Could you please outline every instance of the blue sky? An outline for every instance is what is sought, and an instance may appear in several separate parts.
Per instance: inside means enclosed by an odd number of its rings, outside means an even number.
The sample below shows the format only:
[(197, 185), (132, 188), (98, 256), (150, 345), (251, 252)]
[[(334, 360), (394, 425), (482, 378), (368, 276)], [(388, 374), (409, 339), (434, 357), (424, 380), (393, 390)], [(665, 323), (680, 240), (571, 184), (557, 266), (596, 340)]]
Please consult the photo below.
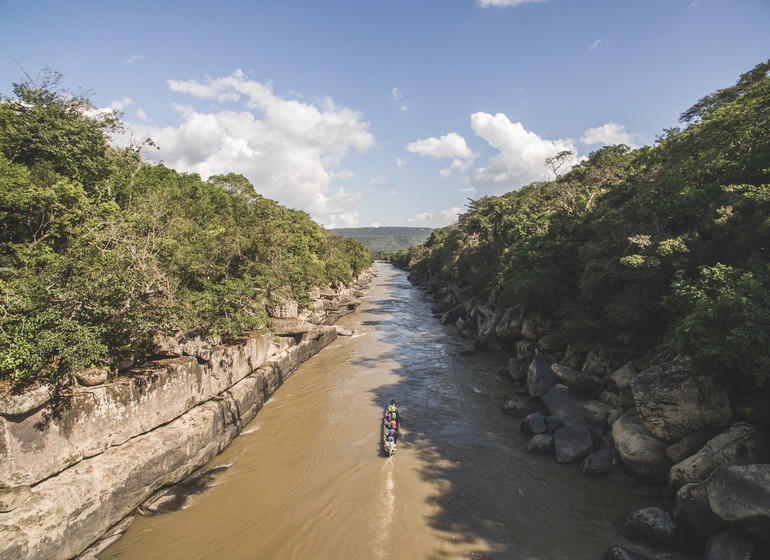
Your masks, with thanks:
[(622, 142), (636, 147), (653, 143), (663, 129), (678, 125), (678, 116), (704, 95), (734, 83), (742, 73), (770, 57), (770, 0), (340, 0), (162, 1), (0, 0), (0, 93), (8, 96), (25, 71), (33, 77), (46, 67), (66, 73), (65, 88), (86, 89), (97, 108), (120, 110), (135, 139), (151, 136), (161, 150), (144, 152), (178, 170), (209, 174), (242, 172), (260, 193), (288, 207), (304, 210), (325, 227), (382, 226), (443, 226), (453, 221), (471, 199), (500, 194), (548, 177), (544, 159), (566, 148), (576, 153), (573, 162), (606, 144)]

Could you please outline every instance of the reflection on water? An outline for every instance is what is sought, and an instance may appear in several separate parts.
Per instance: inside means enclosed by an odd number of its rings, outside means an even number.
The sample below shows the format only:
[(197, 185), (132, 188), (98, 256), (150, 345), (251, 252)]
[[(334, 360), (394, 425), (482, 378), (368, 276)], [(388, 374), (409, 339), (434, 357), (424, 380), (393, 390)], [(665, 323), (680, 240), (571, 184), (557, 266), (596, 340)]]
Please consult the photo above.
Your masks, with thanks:
[[(431, 315), (431, 300), (409, 284), (404, 273), (385, 265), (378, 265), (379, 275), (357, 313), (343, 318), (339, 324), (357, 331), (353, 337), (338, 339), (288, 379), (233, 444), (205, 468), (230, 467), (212, 473), (209, 488), (190, 492), (180, 511), (151, 517), (138, 517), (124, 538), (101, 554), (100, 559), (141, 559), (188, 560), (218, 558), (245, 559), (406, 559), (481, 558), (517, 559), (599, 559), (612, 544), (628, 544), (614, 528), (626, 510), (651, 505), (649, 499), (635, 495), (629, 485), (604, 478), (584, 478), (574, 465), (557, 465), (552, 458), (526, 453), (518, 420), (499, 413), (504, 394), (512, 389), (495, 374), (507, 356), (490, 354), (471, 357), (457, 355), (468, 344)], [(380, 425), (382, 410), (393, 397), (402, 412), (404, 436), (396, 454), (388, 460), (380, 453)]]

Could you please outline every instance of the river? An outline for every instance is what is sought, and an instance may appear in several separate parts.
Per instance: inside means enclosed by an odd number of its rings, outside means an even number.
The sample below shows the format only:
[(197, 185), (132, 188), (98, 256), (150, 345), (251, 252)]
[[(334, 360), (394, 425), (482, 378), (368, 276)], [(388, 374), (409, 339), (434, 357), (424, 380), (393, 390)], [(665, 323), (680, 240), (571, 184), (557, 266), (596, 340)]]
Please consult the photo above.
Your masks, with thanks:
[[(603, 477), (584, 477), (575, 465), (558, 465), (552, 457), (527, 453), (519, 419), (500, 414), (503, 397), (514, 389), (495, 374), (507, 360), (506, 354), (458, 355), (468, 344), (450, 327), (441, 326), (430, 310), (434, 302), (408, 282), (403, 272), (378, 262), (378, 274), (357, 312), (342, 318), (338, 324), (355, 330), (354, 337), (341, 337), (300, 367), (277, 391), (228, 449), (204, 468), (213, 469), (212, 484), (189, 498), (181, 510), (155, 516), (138, 516), (124, 537), (98, 556), (100, 560), (293, 559), (347, 560), (386, 559), (599, 559), (612, 544), (628, 544), (615, 528), (625, 511), (653, 505), (650, 499), (633, 493), (633, 485)], [(404, 436), (394, 457), (384, 458), (380, 450), (381, 413), (392, 397), (403, 415)]]

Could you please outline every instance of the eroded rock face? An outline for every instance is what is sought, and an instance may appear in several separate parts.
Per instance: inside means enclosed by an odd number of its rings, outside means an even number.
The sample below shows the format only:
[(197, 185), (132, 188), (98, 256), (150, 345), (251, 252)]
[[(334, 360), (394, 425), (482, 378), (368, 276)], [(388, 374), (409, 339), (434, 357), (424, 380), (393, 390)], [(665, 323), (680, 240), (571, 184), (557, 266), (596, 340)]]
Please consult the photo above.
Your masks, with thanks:
[(612, 433), (616, 448), (625, 465), (642, 479), (655, 482), (661, 482), (665, 481), (672, 464), (666, 453), (667, 445), (652, 435), (645, 427), (635, 409), (630, 409), (612, 425)]
[(668, 443), (672, 443), (703, 427), (729, 422), (733, 415), (727, 392), (719, 385), (711, 381), (691, 383), (689, 369), (684, 361), (677, 360), (648, 368), (633, 378), (631, 385), (634, 401), (645, 427), (656, 437)]

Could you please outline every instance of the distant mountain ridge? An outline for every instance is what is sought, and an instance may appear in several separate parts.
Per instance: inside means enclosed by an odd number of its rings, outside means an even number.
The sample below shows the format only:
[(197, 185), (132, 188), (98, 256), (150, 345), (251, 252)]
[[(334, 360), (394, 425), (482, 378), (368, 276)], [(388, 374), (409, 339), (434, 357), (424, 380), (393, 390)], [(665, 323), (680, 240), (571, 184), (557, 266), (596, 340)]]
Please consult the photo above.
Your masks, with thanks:
[(338, 235), (355, 239), (372, 252), (393, 252), (406, 249), (413, 245), (423, 243), (431, 234), (434, 228), (422, 227), (362, 227), (360, 228), (337, 228), (330, 230)]

